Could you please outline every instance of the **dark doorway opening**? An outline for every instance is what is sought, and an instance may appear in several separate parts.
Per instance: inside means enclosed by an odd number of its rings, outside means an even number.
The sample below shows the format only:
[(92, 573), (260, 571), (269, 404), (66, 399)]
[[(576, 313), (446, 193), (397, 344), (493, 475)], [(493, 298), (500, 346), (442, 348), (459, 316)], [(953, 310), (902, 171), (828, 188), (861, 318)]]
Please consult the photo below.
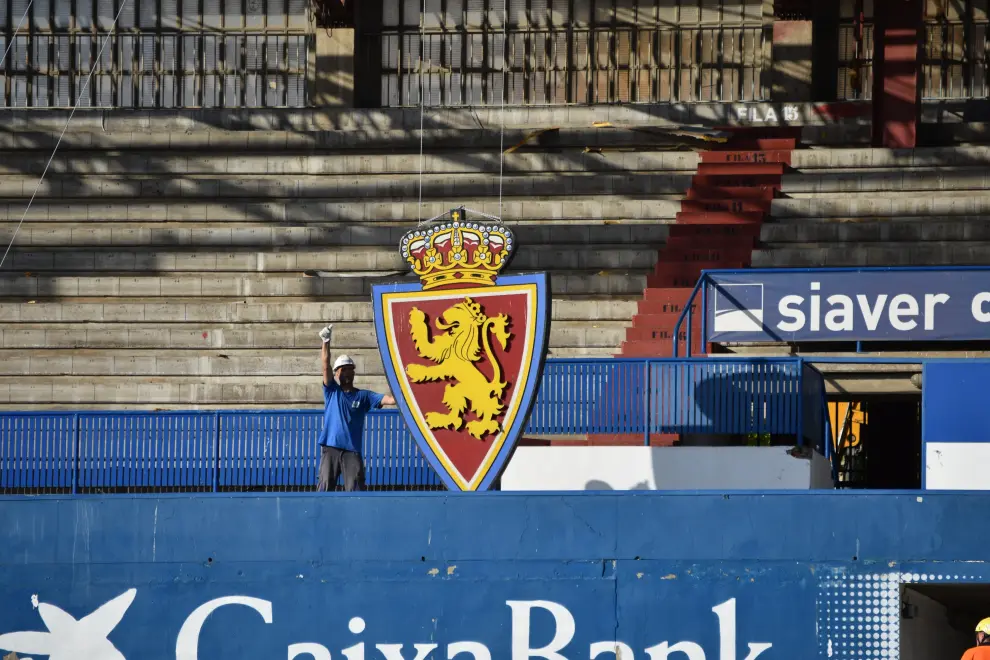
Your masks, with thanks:
[(990, 584), (911, 584), (901, 586), (900, 660), (931, 660), (946, 658), (960, 658), (967, 649), (975, 645), (975, 626), (983, 618), (990, 616)]

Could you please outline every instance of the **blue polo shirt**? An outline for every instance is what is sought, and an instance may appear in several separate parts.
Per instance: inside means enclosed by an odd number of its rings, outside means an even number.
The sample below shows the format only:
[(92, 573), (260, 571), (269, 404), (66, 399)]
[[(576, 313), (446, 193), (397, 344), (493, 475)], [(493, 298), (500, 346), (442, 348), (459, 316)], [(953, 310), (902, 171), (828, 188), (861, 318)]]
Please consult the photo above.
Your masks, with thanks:
[(319, 438), (319, 444), (355, 452), (361, 454), (365, 418), (369, 410), (381, 407), (385, 395), (365, 390), (355, 389), (349, 392), (343, 391), (332, 377), (329, 385), (323, 385), (325, 408), (323, 426)]

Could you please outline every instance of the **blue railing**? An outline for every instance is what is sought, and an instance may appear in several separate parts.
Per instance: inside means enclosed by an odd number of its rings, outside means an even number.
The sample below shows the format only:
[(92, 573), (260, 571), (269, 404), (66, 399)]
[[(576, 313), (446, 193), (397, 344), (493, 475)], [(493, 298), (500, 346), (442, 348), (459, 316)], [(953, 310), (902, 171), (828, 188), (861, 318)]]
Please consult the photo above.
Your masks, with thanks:
[[(0, 492), (80, 492), (307, 490), (314, 488), (318, 455), (316, 440), (322, 417), (320, 410), (258, 410), (250, 411), (100, 412), (0, 412)], [(820, 372), (797, 358), (740, 359), (549, 359), (526, 431), (525, 436), (640, 436), (646, 444), (653, 434), (685, 433), (792, 436), (795, 444), (823, 445), (825, 424), (820, 407), (824, 388)], [(368, 416), (364, 445), (367, 485), (372, 489), (441, 489), (441, 483), (421, 454), (397, 411), (378, 411)]]

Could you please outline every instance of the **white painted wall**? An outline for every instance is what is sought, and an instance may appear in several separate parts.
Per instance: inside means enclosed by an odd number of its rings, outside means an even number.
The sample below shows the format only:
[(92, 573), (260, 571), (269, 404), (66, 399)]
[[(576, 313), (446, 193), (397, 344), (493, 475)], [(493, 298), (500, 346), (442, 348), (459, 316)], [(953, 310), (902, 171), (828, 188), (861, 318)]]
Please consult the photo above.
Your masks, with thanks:
[(900, 660), (929, 660), (945, 658), (953, 659), (962, 657), (963, 652), (973, 644), (973, 636), (952, 628), (948, 621), (946, 608), (938, 602), (907, 587), (904, 591), (904, 597), (907, 602), (917, 607), (917, 611), (913, 618), (902, 618), (900, 626)]
[(788, 447), (668, 447), (555, 446), (551, 447), (518, 447), (501, 478), (501, 490), (552, 491), (583, 490), (750, 490), (832, 488), (828, 462), (816, 452), (811, 459), (791, 457)]
[(925, 464), (925, 490), (990, 490), (990, 443), (959, 442), (955, 443), (939, 442), (926, 442), (924, 456)]

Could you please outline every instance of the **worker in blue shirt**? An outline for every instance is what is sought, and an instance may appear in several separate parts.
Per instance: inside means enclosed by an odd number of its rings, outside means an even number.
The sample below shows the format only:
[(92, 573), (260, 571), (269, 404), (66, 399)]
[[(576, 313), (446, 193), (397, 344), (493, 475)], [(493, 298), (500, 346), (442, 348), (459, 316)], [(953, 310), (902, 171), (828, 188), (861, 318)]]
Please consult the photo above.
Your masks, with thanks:
[(365, 419), (368, 411), (386, 405), (394, 405), (396, 400), (391, 396), (354, 388), (355, 364), (349, 356), (341, 355), (335, 360), (331, 372), (329, 344), (332, 334), (332, 324), (322, 329), (319, 334), (323, 342), (321, 351), (324, 401), (325, 407), (323, 423), (319, 438), (321, 457), (318, 479), (318, 491), (329, 491), (335, 489), (339, 476), (343, 473), (345, 491), (364, 490), (364, 466), (362, 452), (362, 443)]

